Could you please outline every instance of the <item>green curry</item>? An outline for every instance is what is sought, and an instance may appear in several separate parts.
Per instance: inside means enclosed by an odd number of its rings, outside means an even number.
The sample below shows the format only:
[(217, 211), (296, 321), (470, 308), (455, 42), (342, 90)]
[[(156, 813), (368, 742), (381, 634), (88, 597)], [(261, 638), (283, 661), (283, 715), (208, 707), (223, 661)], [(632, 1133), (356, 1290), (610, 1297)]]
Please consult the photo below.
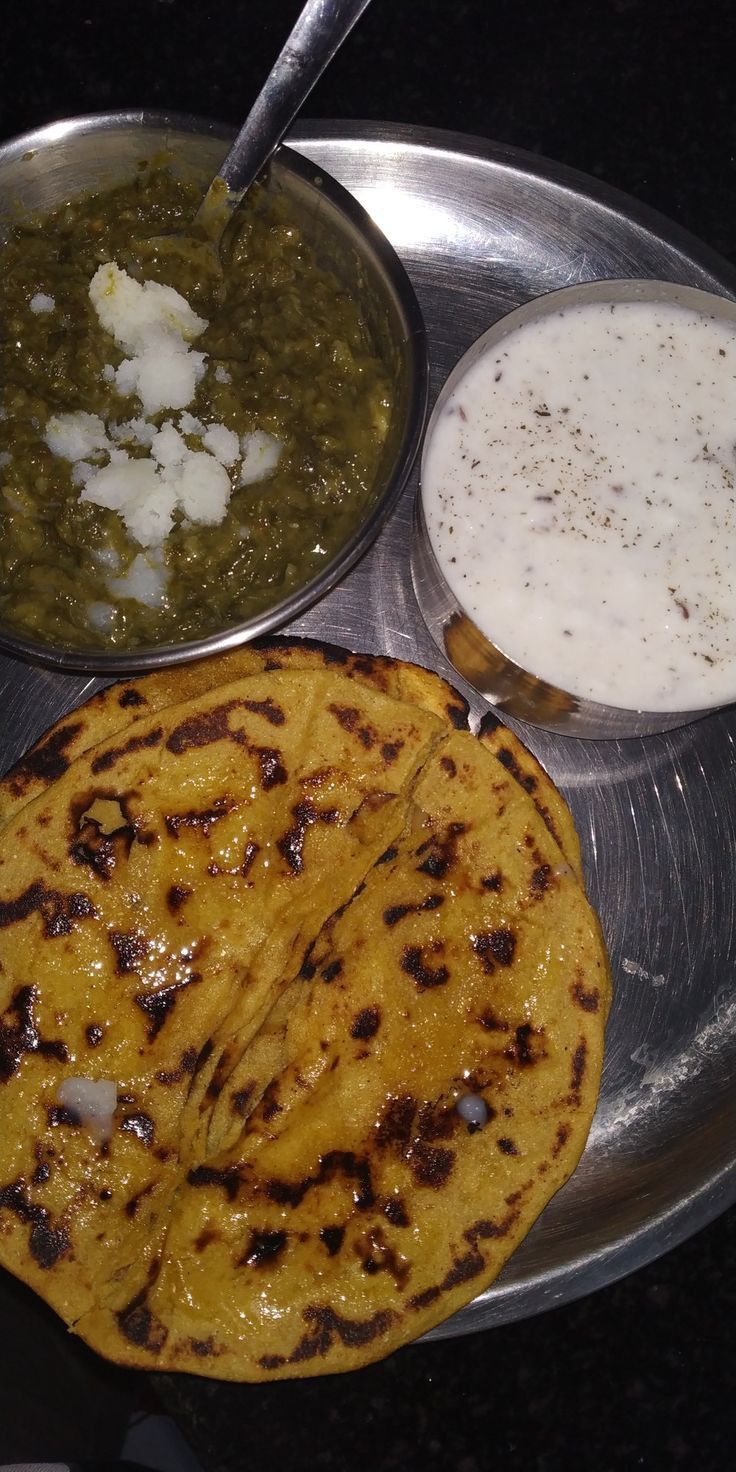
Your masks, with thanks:
[[(355, 529), (370, 502), (391, 412), (391, 382), (357, 301), (335, 275), (318, 263), (285, 199), (262, 187), (252, 192), (227, 249), (224, 273), (199, 270), (202, 245), (158, 251), (154, 238), (186, 229), (197, 207), (200, 191), (162, 169), (144, 171), (130, 184), (72, 202), (46, 217), (16, 225), (0, 251), (0, 617), (25, 635), (56, 644), (115, 649), (194, 638), (257, 614), (318, 574)], [(111, 377), (126, 355), (101, 325), (89, 300), (90, 280), (101, 263), (111, 261), (176, 288), (209, 324), (195, 346), (208, 356), (189, 412), (205, 425), (221, 424), (241, 437), (262, 431), (281, 446), (277, 466), (268, 477), (243, 486), (232, 472), (233, 494), (218, 525), (197, 525), (177, 511), (171, 531), (156, 550), (163, 592), (155, 606), (110, 591), (111, 568), (119, 579), (142, 551), (117, 512), (81, 499), (74, 465), (51, 450), (44, 437), (50, 416), (84, 411), (99, 416), (110, 427), (142, 415), (135, 394), (121, 394)], [(190, 433), (189, 447), (202, 447)], [(161, 427), (164, 411), (151, 421)]]

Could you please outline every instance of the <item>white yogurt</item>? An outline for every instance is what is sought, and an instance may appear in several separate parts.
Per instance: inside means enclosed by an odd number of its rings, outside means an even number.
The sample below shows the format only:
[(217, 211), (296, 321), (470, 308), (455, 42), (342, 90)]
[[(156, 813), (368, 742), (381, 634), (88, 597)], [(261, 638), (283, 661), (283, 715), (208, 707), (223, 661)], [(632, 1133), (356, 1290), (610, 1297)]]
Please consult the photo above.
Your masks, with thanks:
[(634, 710), (694, 710), (736, 699), (736, 326), (676, 305), (641, 302), (580, 304), (523, 324), (483, 354), (459, 381), (435, 421), (425, 450), (422, 495), (430, 542), (454, 596), (484, 634), (520, 666), (576, 695)]

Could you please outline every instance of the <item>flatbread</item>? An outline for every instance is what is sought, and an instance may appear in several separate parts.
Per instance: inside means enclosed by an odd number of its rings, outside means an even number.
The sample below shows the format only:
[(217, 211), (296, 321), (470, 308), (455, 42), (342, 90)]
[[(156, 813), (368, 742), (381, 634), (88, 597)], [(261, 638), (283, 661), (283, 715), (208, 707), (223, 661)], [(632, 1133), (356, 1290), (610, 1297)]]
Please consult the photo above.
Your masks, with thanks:
[[(349, 652), (337, 646), (317, 641), (273, 638), (259, 641), (220, 656), (177, 666), (110, 685), (91, 698), (84, 706), (57, 721), (0, 780), (0, 826), (10, 821), (26, 803), (45, 792), (79, 756), (99, 742), (171, 704), (182, 703), (219, 686), (253, 674), (288, 669), (313, 673), (325, 668), (441, 716), (456, 728), (466, 728), (468, 707), (463, 697), (435, 672), (385, 656)], [(579, 843), (568, 807), (540, 764), (509, 730), (489, 715), (481, 726), (480, 738), (532, 797), (579, 879), (583, 880)]]
[[(378, 1358), (449, 1314), (490, 1282), (580, 1155), (595, 1106), (610, 985), (601, 931), (576, 876), (578, 852), (563, 802), (544, 773), (508, 732), (488, 731), (481, 741), (448, 721), (449, 686), (392, 663), (392, 690), (435, 693), (433, 711), (317, 659), (302, 667), (297, 657), (225, 684), (210, 676), (201, 692), (138, 717), (91, 746), (9, 817), (0, 842), (0, 1072), (4, 1125), (0, 1141), (0, 1260), (39, 1292), (89, 1344), (119, 1363), (249, 1380), (345, 1370)], [(109, 1137), (63, 1104), (65, 1079), (116, 1085)], [(479, 1128), (457, 1105), (467, 1094), (488, 1116)], [(86, 729), (97, 735), (98, 703)]]
[[(314, 932), (337, 904), (348, 900), (370, 862), (382, 852), (402, 818), (391, 809), (443, 727), (438, 718), (364, 689), (346, 705), (346, 682), (324, 671), (305, 684), (300, 674), (278, 672), (216, 689), (216, 693), (167, 709), (166, 725), (156, 715), (136, 722), (131, 735), (92, 747), (46, 794), (23, 809), (7, 834), (0, 858), (0, 974), (6, 1001), (5, 1126), (0, 1143), (0, 1184), (29, 1177), (29, 1137), (46, 1154), (56, 1136), (53, 1060), (64, 1062), (68, 1073), (113, 1080), (163, 1157), (152, 1169), (130, 1125), (110, 1169), (147, 1193), (149, 1211), (177, 1167), (180, 1108), (192, 1091), (192, 1069), (200, 1061), (195, 1086), (207, 1089), (213, 1033), (227, 1034), (228, 1021), (246, 1035), (268, 1009), (278, 986), (295, 971)], [(64, 1148), (64, 1165), (51, 1167), (43, 1202), (55, 1217), (89, 1171), (88, 1141), (77, 1134)], [(52, 1280), (75, 1310), (79, 1268), (65, 1251)], [(85, 1273), (99, 1253), (103, 1277), (108, 1273), (109, 1241), (85, 1242)], [(19, 1215), (3, 1250), (27, 1257), (25, 1222)], [(35, 1287), (49, 1285), (44, 1263), (32, 1254), (26, 1272)], [(79, 1200), (75, 1226), (79, 1233), (85, 1209)], [(105, 1216), (90, 1197), (93, 1222)]]
[(312, 673), (330, 669), (388, 695), (437, 713), (457, 727), (467, 724), (467, 704), (456, 690), (438, 675), (414, 665), (382, 656), (353, 653), (333, 645), (307, 640), (294, 641), (274, 638), (247, 645), (222, 655), (167, 668), (105, 687), (78, 710), (58, 720), (0, 780), (0, 824), (5, 823), (27, 802), (40, 795), (67, 770), (73, 761), (94, 745), (164, 707), (199, 697), (218, 685), (225, 685), (253, 674), (293, 668)]

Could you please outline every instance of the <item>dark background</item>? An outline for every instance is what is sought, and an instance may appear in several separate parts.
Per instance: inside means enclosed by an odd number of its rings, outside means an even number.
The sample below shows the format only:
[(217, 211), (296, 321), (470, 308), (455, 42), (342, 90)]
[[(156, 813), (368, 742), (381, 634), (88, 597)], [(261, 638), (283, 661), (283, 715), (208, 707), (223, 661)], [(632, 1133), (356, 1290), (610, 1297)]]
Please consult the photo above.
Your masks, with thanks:
[[(207, 1472), (323, 1469), (482, 1472), (492, 1469), (694, 1469), (711, 1472), (733, 1467), (736, 1441), (736, 1212), (732, 1211), (689, 1243), (624, 1282), (538, 1319), (458, 1340), (411, 1347), (382, 1364), (350, 1376), (258, 1387), (221, 1386), (195, 1379), (133, 1375), (107, 1367), (77, 1344), (30, 1293), (0, 1276), (0, 1460), (114, 1461), (131, 1409), (163, 1404), (176, 1416)], [(535, 0), (375, 0), (307, 106), (308, 117), (377, 119), (465, 131), (533, 151), (588, 172), (658, 208), (736, 262), (736, 8), (732, 0), (571, 0), (555, 5)], [(240, 122), (300, 7), (296, 0), (100, 0), (87, 6), (60, 0), (19, 0), (3, 8), (0, 35), (0, 136), (8, 136), (60, 117), (96, 110), (159, 107)]]

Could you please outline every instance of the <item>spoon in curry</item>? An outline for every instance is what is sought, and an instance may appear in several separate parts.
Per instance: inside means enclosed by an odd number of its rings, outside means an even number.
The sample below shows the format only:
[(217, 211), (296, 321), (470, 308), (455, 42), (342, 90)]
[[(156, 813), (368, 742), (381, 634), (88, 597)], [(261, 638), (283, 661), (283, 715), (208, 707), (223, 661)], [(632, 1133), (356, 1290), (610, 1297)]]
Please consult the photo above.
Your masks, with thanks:
[(210, 185), (195, 218), (213, 242), (218, 243), (232, 214), (281, 141), (286, 131), (316, 83), (368, 5), (369, 0), (307, 0), (286, 42), (218, 174)]
[(219, 171), (210, 184), (192, 223), (192, 234), (159, 236), (135, 243), (134, 251), (139, 268), (155, 258), (169, 257), (185, 250), (191, 268), (193, 243), (197, 242), (198, 265), (208, 275), (222, 276), (220, 253), (221, 240), (238, 206), (279, 145), (284, 134), (318, 80), (371, 0), (307, 0), (290, 34)]

